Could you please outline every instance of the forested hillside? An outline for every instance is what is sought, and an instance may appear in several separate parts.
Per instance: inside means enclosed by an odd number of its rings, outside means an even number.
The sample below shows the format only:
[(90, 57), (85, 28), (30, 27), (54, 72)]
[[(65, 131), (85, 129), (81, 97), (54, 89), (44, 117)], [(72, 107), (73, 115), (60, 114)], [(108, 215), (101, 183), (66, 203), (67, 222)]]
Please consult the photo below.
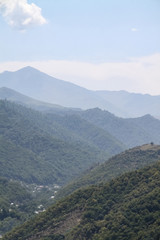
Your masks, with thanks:
[(85, 174), (77, 179), (75, 179), (67, 185), (66, 185), (62, 188), (60, 190), (56, 196), (57, 199), (61, 198), (67, 195), (80, 188), (95, 184), (98, 184), (107, 182), (121, 174), (138, 169), (151, 164), (160, 160), (160, 145), (149, 144), (141, 146), (132, 149), (126, 150), (126, 151), (114, 156), (104, 163), (101, 164), (85, 172)]
[(0, 146), (0, 161), (3, 166), (0, 170), (1, 177), (2, 176), (24, 181), (32, 184), (33, 182), (41, 184), (56, 183), (61, 184), (65, 183), (82, 172), (96, 162), (104, 161), (108, 157), (108, 153), (100, 152), (99, 148), (94, 148), (88, 145), (75, 142), (75, 143), (58, 138), (53, 133), (59, 130), (56, 128), (49, 134), (47, 129), (51, 128), (51, 126), (47, 124), (45, 117), (40, 113), (6, 101), (0, 101), (0, 140), (2, 143)]
[(114, 239), (121, 239), (126, 240), (131, 239), (142, 239), (155, 240), (160, 238), (160, 193), (159, 189), (160, 183), (160, 161), (152, 166), (139, 170), (125, 174), (113, 180), (106, 184), (102, 184), (98, 186), (93, 186), (86, 189), (77, 191), (71, 195), (51, 207), (44, 213), (26, 223), (5, 236), (4, 236), (3, 240), (36, 240), (63, 239), (72, 240), (89, 239), (93, 240)]
[(156, 144), (160, 144), (160, 120), (156, 119), (149, 115), (137, 118), (132, 118), (126, 119), (117, 117), (107, 111), (104, 111), (98, 108), (94, 108), (96, 109), (90, 109), (79, 113), (82, 118), (97, 126), (101, 128), (109, 133), (129, 148), (147, 143), (151, 142), (155, 142)]
[[(140, 168), (159, 160), (160, 151), (159, 147), (155, 144), (158, 140), (160, 126), (159, 121), (150, 116), (134, 119), (126, 119), (118, 118), (106, 111), (95, 109), (84, 111), (71, 109), (58, 111), (40, 112), (25, 107), (5, 100), (0, 100), (0, 175), (6, 181), (2, 181), (6, 185), (12, 183), (8, 180), (17, 181), (21, 181), (25, 185), (31, 186), (31, 184), (44, 185), (47, 187), (52, 186), (49, 193), (47, 189), (34, 199), (22, 186), (18, 186), (17, 190), (22, 188), (22, 195), (27, 194), (25, 203), (22, 198), (17, 205), (22, 206), (22, 212), (20, 208), (14, 208), (14, 211), (10, 210), (9, 205), (11, 202), (10, 196), (13, 191), (3, 185), (2, 195), (1, 199), (0, 208), (4, 208), (5, 215), (2, 216), (1, 227), (2, 229), (0, 233), (4, 233), (13, 227), (34, 215), (38, 203), (44, 202), (47, 207), (51, 202), (51, 196), (57, 200), (71, 193), (81, 187), (108, 181), (125, 172)], [(138, 144), (139, 138), (142, 143), (148, 141), (153, 143), (124, 152), (109, 159), (113, 155), (121, 152), (129, 146)], [(55, 184), (62, 186), (66, 185), (68, 182), (69, 184), (55, 194), (53, 188)], [(33, 188), (28, 188), (31, 194)], [(23, 204), (25, 204), (25, 210), (23, 212)], [(5, 188), (6, 192), (3, 195)]]
[[(126, 146), (121, 142), (114, 137), (109, 133), (101, 128), (93, 124), (82, 118), (77, 114), (76, 115), (77, 111), (72, 110), (71, 113), (58, 115), (59, 114), (48, 114), (47, 117), (49, 121), (50, 119), (50, 125), (52, 126), (56, 125), (58, 127), (59, 125), (59, 134), (61, 131), (61, 138), (63, 135), (65, 139), (71, 140), (75, 142), (76, 141), (83, 143), (88, 144), (95, 148), (97, 148), (108, 153), (110, 154), (108, 155), (113, 155), (120, 152), (125, 149), (126, 149)], [(63, 129), (63, 132), (60, 130)]]
[(8, 180), (8, 179), (0, 177), (0, 210), (1, 208), (0, 215), (0, 235), (10, 230), (15, 226), (23, 222), (32, 215), (33, 215), (35, 208), (36, 210), (36, 205), (34, 201), (33, 196), (23, 187), (17, 182)]

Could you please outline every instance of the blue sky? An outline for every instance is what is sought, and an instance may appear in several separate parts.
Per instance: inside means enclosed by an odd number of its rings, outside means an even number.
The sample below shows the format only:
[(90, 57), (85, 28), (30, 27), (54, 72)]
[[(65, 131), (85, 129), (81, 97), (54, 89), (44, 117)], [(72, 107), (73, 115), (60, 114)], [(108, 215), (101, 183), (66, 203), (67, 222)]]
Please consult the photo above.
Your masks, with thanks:
[[(0, 72), (7, 70), (16, 70), (26, 65), (30, 65), (58, 78), (73, 82), (89, 89), (123, 90), (154, 94), (160, 94), (160, 0), (67, 0), (0, 0), (1, 15), (0, 20)], [(16, 5), (11, 7), (11, 3)]]

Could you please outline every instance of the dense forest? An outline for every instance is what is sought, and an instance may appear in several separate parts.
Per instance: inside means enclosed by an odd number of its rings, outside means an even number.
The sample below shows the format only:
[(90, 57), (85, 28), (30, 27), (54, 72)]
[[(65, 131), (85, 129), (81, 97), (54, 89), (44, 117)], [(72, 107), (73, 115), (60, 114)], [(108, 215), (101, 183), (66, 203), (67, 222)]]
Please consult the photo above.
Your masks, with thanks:
[(156, 142), (154, 143), (160, 144), (160, 131), (159, 133), (160, 125), (160, 120), (156, 119), (150, 115), (149, 114), (141, 117), (135, 118), (123, 118), (117, 117), (109, 112), (105, 110), (102, 110), (98, 108), (94, 108), (96, 109), (89, 109), (85, 111), (82, 111), (79, 113), (82, 118), (106, 131), (109, 133), (129, 148), (147, 143), (152, 142)]
[[(58, 204), (58, 200), (72, 193), (77, 194), (76, 200), (82, 193), (82, 198), (84, 203), (83, 195), (86, 194), (86, 199), (90, 198), (88, 194), (103, 187), (105, 183), (126, 172), (141, 168), (159, 160), (160, 158), (160, 147), (156, 144), (159, 132), (159, 121), (149, 116), (142, 118), (124, 120), (116, 117), (108, 112), (97, 109), (83, 111), (76, 109), (61, 109), (57, 111), (52, 108), (47, 111), (40, 112), (6, 100), (0, 100), (0, 187), (0, 208), (1, 210), (0, 235), (10, 231), (13, 227), (21, 224), (25, 221), (45, 210), (49, 206), (54, 203)], [(81, 207), (72, 212), (68, 209), (68, 213), (64, 213), (63, 217), (60, 212), (59, 218), (63, 228), (63, 219), (69, 215), (70, 220), (64, 223), (68, 226), (67, 231), (73, 228), (75, 223), (79, 223), (83, 214), (82, 208), (86, 212), (85, 207), (87, 203), (82, 207), (80, 203), (72, 202), (72, 198), (68, 197), (74, 209), (74, 203)], [(42, 239), (72, 239), (72, 236), (60, 232), (56, 229), (57, 233), (50, 236), (42, 237)], [(141, 142), (145, 144), (145, 141), (150, 140), (150, 144), (124, 151), (130, 144), (134, 146), (139, 138), (139, 133), (141, 137)], [(73, 193), (76, 189), (87, 187), (94, 184), (100, 186), (94, 186), (90, 187), (86, 190), (81, 189), (78, 193)], [(123, 138), (119, 138), (123, 129), (125, 129)], [(150, 127), (154, 121), (156, 123), (153, 128)], [(119, 131), (117, 135), (115, 133), (115, 128)], [(63, 201), (59, 201), (60, 206)]]
[(44, 115), (16, 104), (5, 101), (0, 101), (0, 139), (1, 143), (0, 148), (0, 156), (1, 154), (0, 162), (2, 166), (0, 170), (0, 175), (4, 177), (11, 178), (29, 183), (46, 184), (63, 184), (75, 177), (93, 164), (97, 162), (106, 160), (108, 158), (109, 154), (91, 146), (80, 142), (75, 142), (58, 138), (54, 132), (59, 131), (56, 127), (48, 124)]
[(112, 180), (108, 183), (90, 187), (83, 190), (79, 190), (51, 207), (45, 212), (4, 236), (4, 240), (33, 240), (66, 239), (70, 240), (75, 239), (92, 239), (96, 240), (107, 239), (121, 239), (125, 240), (132, 239), (142, 239), (155, 240), (160, 238), (160, 193), (159, 189), (160, 183), (160, 161), (152, 166), (125, 174)]
[(160, 160), (160, 146), (152, 143), (151, 144), (147, 144), (127, 150), (119, 154), (112, 157), (107, 161), (105, 163), (99, 164), (93, 168), (90, 169), (86, 171), (83, 175), (61, 188), (57, 195), (56, 196), (57, 200), (65, 196), (80, 188), (95, 184), (103, 183), (108, 181), (126, 172), (128, 172), (134, 170), (139, 169), (145, 166)]

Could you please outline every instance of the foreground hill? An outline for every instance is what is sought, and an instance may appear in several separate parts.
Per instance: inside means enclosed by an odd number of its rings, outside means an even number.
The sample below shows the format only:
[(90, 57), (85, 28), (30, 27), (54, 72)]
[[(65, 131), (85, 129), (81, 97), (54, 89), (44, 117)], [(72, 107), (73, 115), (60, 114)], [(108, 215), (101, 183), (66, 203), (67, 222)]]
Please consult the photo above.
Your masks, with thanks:
[(61, 198), (70, 194), (74, 191), (80, 188), (95, 184), (98, 184), (110, 181), (112, 179), (124, 173), (139, 169), (143, 167), (151, 164), (160, 160), (160, 145), (148, 144), (145, 145), (133, 148), (114, 156), (104, 163), (101, 164), (89, 170), (84, 174), (80, 178), (76, 179), (67, 185), (62, 188), (57, 194), (56, 197), (57, 199)]
[(93, 164), (100, 161), (104, 161), (108, 156), (105, 152), (103, 155), (98, 148), (96, 149), (88, 145), (76, 142), (74, 143), (70, 141), (58, 138), (54, 134), (54, 132), (59, 130), (53, 128), (53, 134), (51, 129), (49, 134), (48, 132), (52, 125), (47, 125), (47, 119), (42, 114), (18, 105), (4, 101), (0, 101), (0, 139), (1, 143), (0, 148), (0, 163), (2, 167), (0, 169), (0, 175), (4, 177), (11, 178), (29, 183), (46, 184), (52, 183), (59, 184), (65, 183), (82, 172)]
[(159, 189), (160, 183), (160, 161), (154, 165), (146, 168), (122, 175), (121, 177), (115, 179), (104, 185), (90, 187), (84, 190), (80, 190), (49, 208), (46, 212), (26, 223), (5, 236), (4, 236), (3, 240), (44, 240), (55, 239), (59, 240), (64, 239), (71, 240), (78, 239), (76, 240), (89, 239), (93, 240), (114, 239), (121, 239), (125, 240), (132, 239), (136, 240), (141, 239), (155, 240), (160, 238), (160, 193)]

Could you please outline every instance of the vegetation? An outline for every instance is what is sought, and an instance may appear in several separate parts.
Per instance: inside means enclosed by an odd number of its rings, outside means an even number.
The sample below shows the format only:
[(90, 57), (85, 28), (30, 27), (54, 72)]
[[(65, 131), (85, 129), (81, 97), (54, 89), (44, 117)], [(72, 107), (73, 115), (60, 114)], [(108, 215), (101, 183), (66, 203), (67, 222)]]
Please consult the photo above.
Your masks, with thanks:
[(9, 240), (27, 240), (62, 239), (70, 240), (75, 239), (79, 240), (84, 239), (91, 239), (95, 240), (108, 239), (124, 240), (133, 239), (145, 239), (152, 240), (159, 239), (160, 235), (160, 193), (159, 189), (160, 183), (160, 161), (152, 166), (147, 167), (141, 170), (137, 170), (133, 172), (127, 173), (117, 178), (112, 180), (108, 183), (90, 187), (84, 190), (79, 190), (51, 207), (44, 213), (26, 223), (22, 226), (17, 228), (13, 231), (5, 235), (2, 239)]
[(148, 115), (142, 117), (130, 119), (126, 119), (117, 117), (107, 111), (104, 111), (100, 109), (96, 108), (94, 109), (90, 109), (79, 113), (81, 117), (91, 123), (109, 133), (122, 143), (129, 148), (144, 144), (151, 142), (153, 142), (157, 144), (160, 144), (159, 132), (160, 128), (160, 121)]
[(50, 118), (51, 125), (54, 124), (59, 125), (65, 129), (65, 133), (69, 133), (68, 135), (73, 137), (74, 141), (85, 142), (85, 144), (90, 145), (101, 150), (106, 152), (110, 154), (108, 155), (113, 155), (120, 152), (126, 148), (126, 146), (106, 131), (105, 131), (101, 128), (93, 124), (82, 118), (78, 115), (76, 111), (71, 111), (70, 113), (61, 115), (53, 114), (51, 114), (47, 117)]
[(71, 193), (76, 190), (83, 187), (95, 184), (103, 183), (108, 181), (126, 172), (132, 171), (138, 169), (155, 162), (159, 160), (160, 160), (160, 147), (159, 145), (155, 145), (152, 143), (148, 144), (128, 150), (124, 152), (114, 156), (104, 163), (98, 165), (85, 172), (86, 173), (82, 176), (66, 185), (62, 188), (60, 190), (56, 195), (56, 199), (59, 199), (70, 194)]
[[(46, 207), (53, 201), (50, 194), (56, 190), (53, 188), (54, 184), (63, 185), (74, 179), (83, 172), (84, 175), (61, 190), (57, 196), (57, 199), (70, 193), (79, 188), (94, 184), (101, 184), (99, 187), (92, 186), (85, 190), (81, 190), (54, 205), (46, 214), (37, 217), (36, 220), (31, 220), (32, 226), (27, 227), (26, 233), (22, 232), (22, 236), (18, 235), (11, 240), (25, 239), (26, 235), (30, 240), (35, 239), (78, 239), (77, 235), (83, 239), (99, 239), (100, 234), (107, 234), (102, 230), (101, 222), (106, 221), (106, 213), (103, 209), (107, 208), (103, 204), (99, 206), (98, 193), (103, 199), (103, 192), (106, 186), (111, 186), (102, 184), (125, 172), (140, 168), (152, 163), (160, 159), (160, 147), (154, 144), (156, 138), (149, 137), (151, 144), (138, 147), (115, 156), (103, 164), (111, 155), (121, 152), (127, 146), (118, 138), (101, 123), (104, 114), (110, 114), (96, 109), (85, 111), (62, 111), (51, 113), (41, 113), (4, 100), (0, 102), (0, 194), (0, 234), (4, 234), (15, 226), (19, 225), (32, 216), (44, 210), (42, 206), (37, 212), (37, 207), (42, 205)], [(136, 131), (141, 130), (144, 134), (141, 135), (144, 139), (146, 135), (146, 129), (150, 127), (153, 119), (150, 121), (145, 119), (136, 119)], [(120, 122), (112, 114), (112, 117), (104, 118), (105, 122), (110, 121), (114, 123), (110, 128), (117, 126), (122, 123), (122, 118)], [(127, 124), (122, 127), (128, 126), (127, 130), (132, 126), (135, 131), (134, 120), (129, 119)], [(34, 186), (39, 185), (43, 185), (43, 191), (34, 193)], [(135, 132), (134, 139), (131, 133), (131, 141), (138, 139), (139, 135)], [(156, 130), (160, 127), (157, 121), (153, 132), (156, 136)], [(124, 131), (125, 142), (127, 142), (128, 136)], [(152, 136), (152, 131), (150, 128), (147, 136)], [(92, 225), (92, 221), (99, 221), (94, 225), (95, 229)], [(97, 212), (96, 214), (91, 206), (90, 201)], [(99, 220), (95, 219), (97, 214), (101, 216)], [(99, 120), (94, 117), (96, 110)], [(114, 199), (109, 195), (110, 202)], [(21, 181), (21, 185), (14, 181)], [(44, 228), (44, 235), (40, 232)], [(78, 233), (82, 231), (83, 237)], [(85, 117), (89, 112), (89, 118)], [(30, 239), (29, 233), (33, 234)], [(93, 201), (98, 204), (94, 206)], [(51, 227), (55, 230), (50, 231)], [(95, 196), (94, 200), (91, 199)]]
[(5, 179), (7, 178), (0, 177), (0, 235), (2, 235), (9, 231), (14, 227), (21, 224), (25, 221), (41, 212), (45, 211), (46, 208), (52, 204), (53, 204), (53, 200), (52, 196), (54, 195), (57, 190), (58, 185), (45, 186), (41, 186), (34, 184), (25, 184), (22, 182), (11, 180)]
[(52, 125), (47, 124), (47, 119), (40, 113), (6, 101), (0, 101), (0, 143), (1, 141), (0, 150), (0, 164), (4, 167), (0, 169), (0, 175), (4, 177), (11, 178), (29, 183), (46, 184), (54, 183), (63, 184), (70, 180), (76, 176), (96, 162), (105, 160), (109, 155), (105, 153), (101, 154), (100, 150), (94, 148), (90, 146), (76, 142), (74, 143), (70, 141), (65, 141), (54, 136), (54, 131), (50, 130), (51, 133), (49, 135), (49, 127), (53, 129)]
[(10, 181), (5, 178), (0, 177), (0, 234), (4, 234), (6, 232), (10, 230), (15, 226), (23, 222), (27, 219), (32, 215), (33, 215), (35, 208), (36, 210), (36, 205), (34, 201), (33, 196), (23, 187), (17, 182), (13, 181)]

